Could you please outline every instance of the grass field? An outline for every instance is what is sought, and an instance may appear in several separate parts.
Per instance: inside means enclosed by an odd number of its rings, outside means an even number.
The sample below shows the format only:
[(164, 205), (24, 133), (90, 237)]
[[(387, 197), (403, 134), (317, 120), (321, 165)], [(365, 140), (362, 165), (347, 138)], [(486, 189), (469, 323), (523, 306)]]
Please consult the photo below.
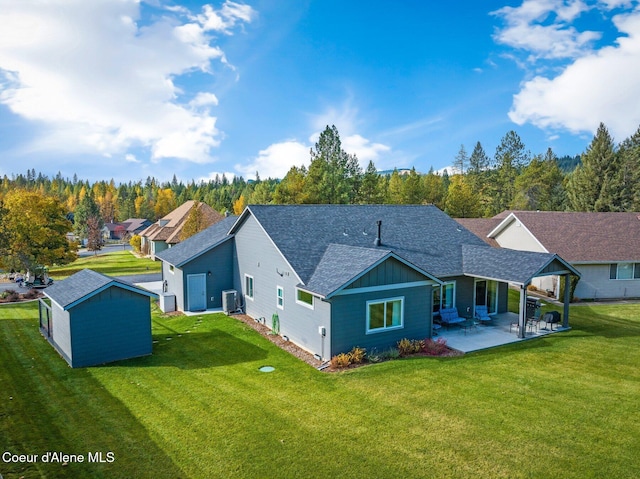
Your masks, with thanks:
[[(90, 452), (113, 452), (113, 463), (23, 464), (0, 462), (0, 473), (5, 478), (21, 477), (174, 478), (180, 477), (315, 478), (362, 477), (389, 478), (485, 477), (490, 478), (640, 478), (640, 305), (572, 307), (572, 331), (454, 358), (420, 358), (392, 361), (335, 374), (319, 372), (287, 354), (240, 322), (222, 315), (163, 317), (156, 309), (153, 315), (154, 355), (101, 367), (72, 370), (38, 333), (35, 304), (0, 308), (0, 452), (41, 455), (49, 451), (86, 455)], [(275, 366), (274, 373), (259, 372), (262, 365)]]
[(49, 272), (50, 276), (57, 280), (63, 279), (83, 269), (88, 268), (107, 275), (118, 276), (161, 272), (161, 262), (152, 260), (147, 258), (141, 258), (137, 257), (129, 251), (123, 250), (101, 255), (90, 256), (78, 259), (70, 264), (58, 267), (50, 267)]

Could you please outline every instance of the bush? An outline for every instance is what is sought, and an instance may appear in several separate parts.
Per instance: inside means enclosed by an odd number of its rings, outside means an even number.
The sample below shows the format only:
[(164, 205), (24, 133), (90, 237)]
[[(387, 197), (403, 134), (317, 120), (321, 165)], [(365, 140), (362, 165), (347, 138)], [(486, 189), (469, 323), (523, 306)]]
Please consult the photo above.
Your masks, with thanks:
[(380, 356), (381, 360), (389, 360), (398, 359), (400, 356), (398, 349), (394, 348), (389, 348), (389, 349), (382, 351), (379, 356)]
[(349, 355), (351, 364), (358, 364), (362, 363), (365, 359), (366, 355), (366, 349), (355, 346), (348, 354)]
[(397, 343), (397, 349), (400, 357), (404, 357), (413, 354), (418, 353), (422, 351), (423, 347), (422, 341), (418, 340), (411, 340), (404, 338)]
[(449, 351), (446, 345), (446, 339), (440, 338), (434, 341), (434, 340), (430, 338), (423, 341), (423, 346), (422, 351), (426, 354), (432, 356), (440, 356), (445, 354)]
[(347, 367), (351, 364), (351, 359), (349, 354), (343, 353), (339, 353), (341, 354), (336, 355), (331, 358), (330, 363), (331, 367), (335, 369)]
[(130, 240), (129, 243), (137, 253), (140, 253), (141, 249), (141, 237), (138, 235), (133, 235)]
[(23, 298), (26, 299), (34, 299), (38, 297), (39, 293), (36, 289), (30, 289), (30, 290), (23, 294)]
[(2, 299), (8, 302), (14, 302), (19, 300), (19, 293), (14, 290), (7, 290), (3, 291), (5, 292), (0, 293), (0, 299)]

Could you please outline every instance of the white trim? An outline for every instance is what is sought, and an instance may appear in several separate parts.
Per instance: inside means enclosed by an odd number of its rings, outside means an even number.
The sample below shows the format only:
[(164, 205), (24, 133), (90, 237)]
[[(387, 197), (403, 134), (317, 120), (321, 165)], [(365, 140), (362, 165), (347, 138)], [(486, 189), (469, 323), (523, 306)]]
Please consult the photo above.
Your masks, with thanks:
[[(284, 310), (284, 289), (282, 286), (278, 285), (276, 287), (276, 307), (279, 309)], [(281, 305), (280, 303), (281, 300)]]
[[(312, 293), (301, 288), (296, 287), (296, 291), (295, 300), (296, 303), (309, 309), (313, 310), (315, 305), (315, 297)], [(308, 294), (311, 295), (312, 300), (312, 304), (307, 303), (298, 299), (298, 294), (299, 292), (303, 292)]]
[(175, 275), (175, 266), (169, 263), (168, 262), (169, 268), (169, 272), (174, 275)]
[(512, 221), (517, 221), (520, 225), (543, 250), (543, 252), (550, 253), (548, 250), (538, 239), (526, 226), (523, 221), (518, 218), (514, 213), (510, 213), (508, 217), (504, 220), (489, 233), (487, 237), (491, 238), (497, 241), (495, 236), (500, 233), (509, 226)]
[[(493, 280), (489, 280), (482, 278), (474, 278), (473, 308), (473, 313), (475, 318), (475, 308), (480, 305), (477, 304), (477, 283), (481, 281), (485, 282), (485, 306), (487, 306), (487, 310), (489, 315), (497, 314), (498, 309), (499, 287), (500, 282)], [(489, 293), (489, 282), (494, 282), (496, 286), (494, 302), (495, 307), (495, 311), (489, 311), (487, 303), (488, 303)]]
[[(253, 276), (245, 273), (244, 276), (244, 294), (245, 298), (250, 300), (252, 301), (254, 300), (255, 292), (255, 281)], [(249, 293), (247, 286), (247, 278), (251, 278), (251, 295), (247, 294)]]
[(358, 288), (344, 289), (334, 294), (336, 296), (348, 295), (365, 293), (382, 291), (386, 291), (407, 288), (409, 288), (439, 284), (432, 281), (424, 280), (426, 281), (419, 281), (404, 283), (398, 283), (376, 286), (364, 287)]
[[(365, 334), (375, 334), (404, 328), (404, 295), (399, 297), (387, 298), (372, 300), (366, 302), (366, 313)], [(394, 302), (396, 301), (400, 301), (400, 324), (395, 326), (388, 327), (384, 326), (382, 328), (370, 329), (370, 306), (374, 304), (381, 304), (385, 305), (390, 302)], [(386, 320), (386, 306), (384, 309), (385, 318)]]

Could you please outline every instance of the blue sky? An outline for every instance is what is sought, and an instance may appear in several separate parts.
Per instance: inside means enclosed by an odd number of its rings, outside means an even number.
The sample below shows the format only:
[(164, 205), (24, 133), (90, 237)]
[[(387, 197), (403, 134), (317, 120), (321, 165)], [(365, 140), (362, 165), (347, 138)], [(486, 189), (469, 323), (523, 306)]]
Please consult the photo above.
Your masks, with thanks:
[(432, 1), (383, 2), (322, 0), (219, 2), (145, 0), (0, 0), (0, 174), (22, 173), (32, 168), (47, 174), (98, 180), (135, 181), (151, 176), (168, 181), (174, 174), (183, 181), (207, 179), (219, 173), (281, 178), (291, 166), (309, 163), (309, 151), (326, 125), (336, 124), (346, 150), (357, 155), (364, 167), (372, 159), (379, 169), (414, 166), (420, 172), (448, 167), (463, 144), (469, 154), (479, 140), (490, 157), (506, 132), (515, 129), (532, 154), (542, 154), (550, 146), (558, 156), (583, 153), (600, 122), (604, 122), (618, 143), (635, 131), (640, 123), (640, 11), (637, 1), (618, 0)]

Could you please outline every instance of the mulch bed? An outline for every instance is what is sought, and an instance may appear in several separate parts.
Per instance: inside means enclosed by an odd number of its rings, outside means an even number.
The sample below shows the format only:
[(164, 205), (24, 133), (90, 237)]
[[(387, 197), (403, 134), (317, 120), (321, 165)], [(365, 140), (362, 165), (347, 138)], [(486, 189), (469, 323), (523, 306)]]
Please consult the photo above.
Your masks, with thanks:
[(0, 304), (15, 303), (30, 301), (40, 298), (44, 297), (44, 295), (41, 291), (33, 289), (21, 292), (16, 289), (14, 291), (18, 296), (16, 299), (14, 295), (6, 295), (6, 297), (3, 297), (8, 290), (0, 293)]

